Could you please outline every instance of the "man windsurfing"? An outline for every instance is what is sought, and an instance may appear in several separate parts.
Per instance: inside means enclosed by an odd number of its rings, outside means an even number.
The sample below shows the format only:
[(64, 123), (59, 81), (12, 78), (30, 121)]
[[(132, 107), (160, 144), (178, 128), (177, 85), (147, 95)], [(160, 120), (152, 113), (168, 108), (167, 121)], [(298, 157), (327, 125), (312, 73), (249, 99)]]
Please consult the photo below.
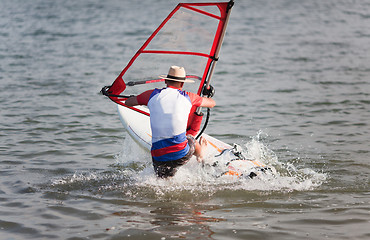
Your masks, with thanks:
[(206, 140), (201, 137), (199, 142), (190, 134), (186, 133), (189, 115), (192, 107), (202, 107), (213, 108), (216, 104), (212, 98), (202, 97), (194, 93), (183, 91), (182, 88), (185, 82), (195, 82), (187, 78), (184, 67), (171, 66), (167, 75), (159, 77), (165, 80), (166, 87), (162, 89), (154, 89), (146, 91), (136, 96), (132, 96), (125, 101), (125, 105), (130, 107), (137, 105), (147, 105), (150, 112), (150, 120), (152, 132), (152, 143), (151, 152), (154, 169), (158, 177), (165, 178), (174, 176), (177, 170), (177, 168), (187, 163), (194, 154), (199, 162), (202, 161), (207, 144)]

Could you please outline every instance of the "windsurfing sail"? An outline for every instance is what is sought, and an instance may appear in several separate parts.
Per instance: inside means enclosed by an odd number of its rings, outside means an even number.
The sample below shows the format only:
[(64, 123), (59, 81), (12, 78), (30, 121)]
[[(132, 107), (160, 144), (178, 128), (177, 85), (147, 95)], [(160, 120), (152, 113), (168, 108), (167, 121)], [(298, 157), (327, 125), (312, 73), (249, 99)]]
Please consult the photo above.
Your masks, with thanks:
[[(203, 88), (208, 88), (215, 64), (218, 60), (218, 56), (225, 32), (229, 16), (234, 2), (232, 0), (228, 2), (208, 3), (179, 3), (151, 35), (131, 59), (127, 65), (115, 80), (111, 86), (103, 87), (102, 93), (118, 104), (125, 106), (124, 102), (131, 95), (135, 95), (152, 88), (160, 88), (164, 87), (163, 80), (157, 76), (166, 74), (170, 66), (175, 65), (184, 67), (188, 77), (195, 79), (195, 84), (185, 84), (184, 90), (196, 93), (201, 96)], [(140, 107), (128, 107), (143, 114), (149, 115), (148, 111)]]

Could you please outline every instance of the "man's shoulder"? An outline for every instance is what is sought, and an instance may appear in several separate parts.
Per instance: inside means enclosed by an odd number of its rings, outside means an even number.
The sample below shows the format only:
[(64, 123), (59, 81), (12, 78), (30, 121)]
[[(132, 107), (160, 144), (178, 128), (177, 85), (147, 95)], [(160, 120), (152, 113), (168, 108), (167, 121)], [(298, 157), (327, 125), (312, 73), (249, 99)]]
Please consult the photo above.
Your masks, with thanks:
[(201, 98), (200, 96), (192, 92), (186, 92), (188, 91), (184, 92), (189, 96), (196, 98), (200, 97)]
[(151, 94), (152, 94), (154, 90), (155, 92), (155, 89), (150, 89), (152, 90), (148, 90), (142, 93), (137, 96), (137, 100), (140, 106), (141, 105), (147, 105), (148, 101), (149, 102)]
[(200, 105), (202, 102), (203, 98), (200, 96), (194, 93), (190, 92), (186, 92), (186, 93), (189, 97), (192, 104), (193, 105), (200, 106)]

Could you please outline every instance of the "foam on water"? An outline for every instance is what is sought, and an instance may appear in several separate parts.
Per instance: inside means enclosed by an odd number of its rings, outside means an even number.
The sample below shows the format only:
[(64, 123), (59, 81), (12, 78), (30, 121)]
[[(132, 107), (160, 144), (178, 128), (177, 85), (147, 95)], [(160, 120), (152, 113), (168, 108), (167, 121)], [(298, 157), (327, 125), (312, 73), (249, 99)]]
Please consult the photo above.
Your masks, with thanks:
[(305, 167), (299, 168), (284, 159), (280, 160), (277, 155), (260, 140), (261, 133), (259, 133), (242, 146), (242, 154), (248, 158), (257, 160), (276, 170), (272, 173), (260, 174), (256, 177), (252, 179), (248, 178), (239, 178), (232, 176), (215, 177), (215, 175), (211, 168), (205, 168), (194, 159), (184, 166), (180, 168), (174, 177), (166, 180), (157, 178), (154, 173), (149, 152), (143, 149), (127, 135), (125, 139), (122, 143), (122, 150), (116, 157), (116, 163), (111, 165), (113, 170), (101, 173), (97, 172), (78, 173), (61, 179), (57, 179), (53, 182), (53, 186), (69, 191), (87, 189), (91, 192), (101, 193), (114, 192), (122, 194), (131, 197), (151, 197), (158, 198), (193, 196), (205, 195), (210, 196), (223, 191), (261, 191), (265, 193), (274, 192), (308, 191), (316, 188), (323, 184), (327, 178), (327, 174), (318, 172), (319, 171)]

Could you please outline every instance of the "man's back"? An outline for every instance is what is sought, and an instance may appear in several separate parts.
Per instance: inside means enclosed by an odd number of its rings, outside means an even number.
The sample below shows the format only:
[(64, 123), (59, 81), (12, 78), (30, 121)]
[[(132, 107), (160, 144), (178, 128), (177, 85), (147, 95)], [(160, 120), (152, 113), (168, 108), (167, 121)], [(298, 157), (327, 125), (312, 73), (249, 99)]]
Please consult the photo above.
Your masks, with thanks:
[(150, 111), (151, 116), (150, 116), (152, 132), (152, 142), (156, 142), (160, 140), (173, 137), (181, 134), (185, 136), (188, 118), (192, 105), (190, 98), (185, 92), (174, 88), (169, 87), (162, 89), (155, 89), (152, 93), (148, 102), (148, 107)]

